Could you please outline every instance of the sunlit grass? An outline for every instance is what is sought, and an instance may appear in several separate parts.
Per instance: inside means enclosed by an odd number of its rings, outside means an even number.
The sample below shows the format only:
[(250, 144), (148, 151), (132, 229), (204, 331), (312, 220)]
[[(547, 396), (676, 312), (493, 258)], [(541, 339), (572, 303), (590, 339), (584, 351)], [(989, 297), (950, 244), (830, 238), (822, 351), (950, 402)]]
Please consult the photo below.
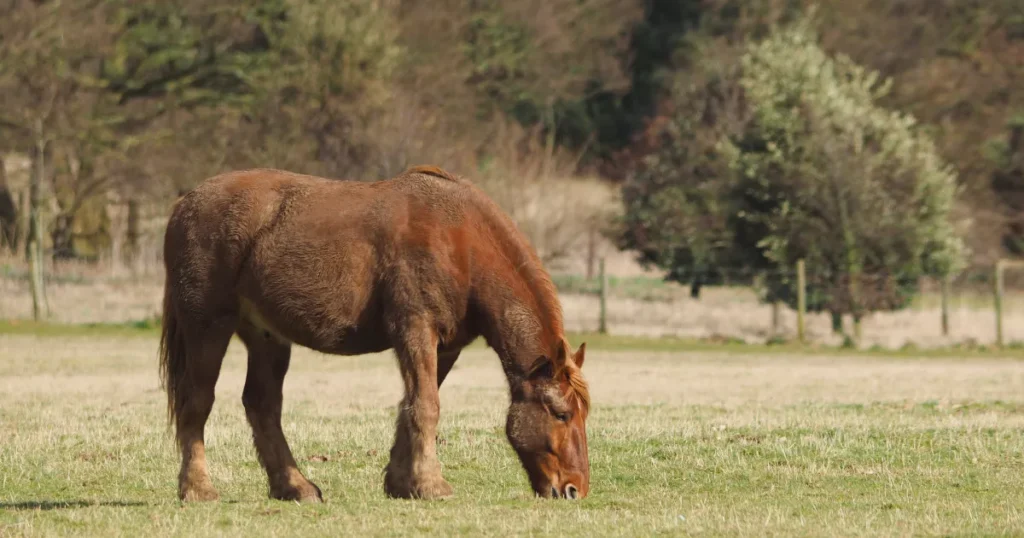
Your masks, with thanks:
[(284, 429), (304, 470), (323, 489), (327, 505), (305, 506), (267, 500), (263, 473), (256, 462), (240, 401), (245, 362), (241, 345), (231, 345), (207, 435), (212, 476), (223, 497), (220, 503), (182, 507), (175, 499), (177, 464), (163, 414), (164, 397), (157, 384), (154, 338), (107, 335), (0, 335), (0, 535), (204, 536), (351, 535), (390, 536), (417, 534), (635, 536), (698, 534), (723, 535), (996, 535), (1024, 533), (1024, 397), (1024, 361), (1004, 358), (895, 357), (737, 353), (705, 350), (613, 349), (609, 340), (589, 340), (585, 372), (592, 385), (595, 407), (588, 426), (593, 474), (592, 495), (578, 503), (535, 500), (503, 435), (505, 382), (496, 358), (488, 350), (467, 351), (443, 387), (440, 457), (457, 496), (441, 503), (387, 500), (380, 486), (401, 388), (396, 364), (388, 354), (343, 359), (297, 349), (285, 389)]

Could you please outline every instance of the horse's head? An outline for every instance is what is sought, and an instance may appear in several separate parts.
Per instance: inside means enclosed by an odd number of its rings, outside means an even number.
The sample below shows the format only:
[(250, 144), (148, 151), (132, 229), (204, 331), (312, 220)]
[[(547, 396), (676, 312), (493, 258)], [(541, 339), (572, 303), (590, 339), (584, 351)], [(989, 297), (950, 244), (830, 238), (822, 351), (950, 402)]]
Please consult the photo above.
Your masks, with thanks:
[(585, 423), (589, 410), (589, 391), (581, 373), (585, 348), (585, 343), (570, 357), (568, 343), (564, 341), (555, 357), (540, 356), (533, 365), (519, 390), (514, 390), (506, 426), (506, 434), (528, 475), (534, 492), (541, 497), (578, 499), (585, 497), (589, 490), (589, 464)]

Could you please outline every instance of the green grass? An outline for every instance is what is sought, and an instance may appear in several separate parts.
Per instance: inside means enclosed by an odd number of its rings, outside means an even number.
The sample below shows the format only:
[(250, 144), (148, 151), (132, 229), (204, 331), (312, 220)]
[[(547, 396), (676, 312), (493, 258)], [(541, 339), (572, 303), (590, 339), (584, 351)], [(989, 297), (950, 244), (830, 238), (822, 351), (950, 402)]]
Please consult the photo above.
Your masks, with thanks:
[(128, 337), (135, 336), (148, 337), (159, 336), (160, 327), (158, 320), (143, 320), (126, 323), (102, 323), (74, 324), (39, 322), (28, 320), (0, 320), (0, 335), (33, 335), (43, 337), (68, 336), (111, 337)]
[(156, 383), (154, 336), (132, 337), (106, 329), (94, 334), (0, 334), (0, 535), (191, 536), (251, 536), (562, 535), (601, 536), (722, 535), (733, 536), (1022, 535), (1024, 526), (1024, 361), (989, 358), (929, 358), (777, 353), (768, 361), (755, 353), (616, 347), (616, 339), (589, 339), (585, 372), (592, 385), (595, 407), (588, 425), (592, 471), (592, 495), (580, 502), (534, 500), (502, 431), (507, 394), (496, 357), (484, 350), (466, 351), (442, 390), (440, 459), (456, 497), (437, 502), (387, 500), (380, 488), (401, 387), (396, 365), (389, 355), (342, 358), (296, 350), (285, 388), (284, 428), (303, 471), (323, 489), (327, 504), (312, 506), (266, 500), (264, 476), (255, 459), (240, 401), (245, 359), (241, 346), (231, 345), (207, 433), (209, 462), (222, 502), (183, 506), (175, 498), (177, 462), (163, 416), (164, 397)]

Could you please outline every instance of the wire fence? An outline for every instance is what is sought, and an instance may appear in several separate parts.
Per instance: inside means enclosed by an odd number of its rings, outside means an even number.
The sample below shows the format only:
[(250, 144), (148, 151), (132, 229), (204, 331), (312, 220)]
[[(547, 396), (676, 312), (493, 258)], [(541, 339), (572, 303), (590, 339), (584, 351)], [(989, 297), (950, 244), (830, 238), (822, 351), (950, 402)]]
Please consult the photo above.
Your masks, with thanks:
[(561, 294), (569, 330), (629, 335), (664, 336), (756, 343), (796, 341), (861, 347), (1024, 346), (1024, 263), (1001, 261), (990, 267), (975, 267), (949, 279), (925, 278), (903, 281), (890, 274), (864, 274), (853, 280), (838, 273), (807, 265), (781, 270), (757, 272), (744, 268), (720, 270), (702, 286), (673, 284), (655, 276), (620, 277), (612, 274), (590, 278), (557, 273), (554, 277)]
[[(990, 267), (975, 267), (945, 281), (928, 278), (903, 283), (890, 275), (864, 274), (854, 282), (812, 265), (805, 265), (802, 280), (798, 267), (761, 273), (742, 268), (721, 270), (698, 286), (676, 284), (657, 277), (596, 272), (591, 278), (571, 273), (553, 273), (568, 330), (630, 336), (671, 337), (754, 343), (790, 342), (884, 348), (966, 346), (1019, 346), (1024, 344), (1024, 263), (1004, 261)], [(104, 263), (68, 262), (48, 265), (45, 272), (45, 298), (48, 321), (59, 323), (153, 323), (159, 318), (163, 281), (162, 267), (147, 258), (133, 268), (116, 268)], [(32, 318), (32, 302), (26, 267), (20, 260), (0, 260), (0, 320), (23, 320)], [(850, 315), (859, 308), (864, 315)], [(843, 314), (833, 317), (831, 309)]]

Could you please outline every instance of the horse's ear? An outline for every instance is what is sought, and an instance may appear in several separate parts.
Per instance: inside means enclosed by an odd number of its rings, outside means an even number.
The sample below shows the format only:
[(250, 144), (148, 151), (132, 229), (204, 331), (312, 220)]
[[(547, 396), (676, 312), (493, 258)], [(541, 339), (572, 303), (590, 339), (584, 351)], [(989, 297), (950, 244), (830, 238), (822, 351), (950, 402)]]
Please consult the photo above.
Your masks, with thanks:
[(554, 376), (554, 364), (552, 360), (545, 356), (540, 356), (531, 367), (527, 375), (527, 378), (532, 380), (541, 379), (552, 379)]
[(582, 368), (584, 362), (585, 356), (585, 352), (586, 344), (587, 343), (583, 342), (574, 354), (573, 360), (578, 368)]
[(567, 359), (567, 351), (571, 349), (567, 341), (563, 337), (563, 345), (558, 347), (557, 356), (554, 362), (560, 369), (565, 366)]

